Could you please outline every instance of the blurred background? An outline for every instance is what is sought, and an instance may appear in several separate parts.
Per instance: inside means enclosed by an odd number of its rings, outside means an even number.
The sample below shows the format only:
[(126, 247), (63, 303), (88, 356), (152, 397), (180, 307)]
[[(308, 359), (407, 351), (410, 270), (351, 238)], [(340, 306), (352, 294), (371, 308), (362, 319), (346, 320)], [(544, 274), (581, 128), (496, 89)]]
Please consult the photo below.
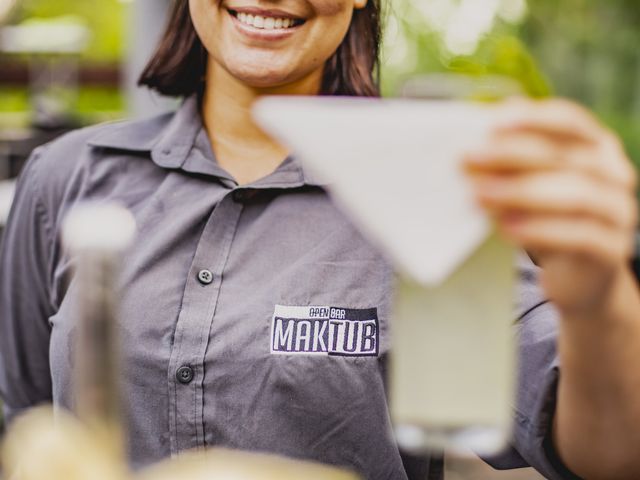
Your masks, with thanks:
[[(592, 108), (604, 122), (620, 133), (633, 160), (640, 159), (640, 4), (634, 0), (386, 0), (387, 23), (382, 72), (384, 94), (438, 98), (478, 96), (499, 97), (518, 92), (537, 97), (559, 95), (574, 98)], [(173, 106), (172, 102), (135, 87), (135, 79), (151, 52), (163, 26), (169, 0), (0, 0), (0, 182), (0, 227), (6, 214), (12, 185), (5, 180), (16, 176), (31, 149), (71, 128), (123, 117), (150, 115)]]
[[(384, 95), (437, 98), (470, 97), (498, 98), (515, 93), (539, 97), (558, 95), (573, 98), (592, 108), (602, 120), (622, 136), (632, 160), (640, 162), (640, 2), (636, 0), (392, 0), (386, 4), (387, 23), (382, 72)], [(128, 117), (149, 115), (171, 108), (176, 103), (135, 88), (135, 80), (152, 51), (163, 26), (169, 0), (0, 0), (0, 233), (10, 205), (15, 179), (31, 150), (70, 129), (99, 122)], [(463, 460), (450, 460), (448, 478), (497, 478), (526, 479), (541, 478), (530, 472), (490, 474), (480, 465)]]

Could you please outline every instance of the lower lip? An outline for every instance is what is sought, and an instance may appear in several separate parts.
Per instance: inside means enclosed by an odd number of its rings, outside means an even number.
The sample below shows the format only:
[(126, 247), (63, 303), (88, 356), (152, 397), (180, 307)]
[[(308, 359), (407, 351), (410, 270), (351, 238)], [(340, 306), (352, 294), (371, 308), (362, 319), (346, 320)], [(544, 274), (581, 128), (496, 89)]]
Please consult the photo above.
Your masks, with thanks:
[(275, 30), (259, 29), (245, 24), (229, 12), (227, 11), (229, 16), (238, 30), (245, 35), (253, 39), (260, 40), (275, 41), (288, 38), (295, 34), (304, 24), (284, 29), (273, 29)]

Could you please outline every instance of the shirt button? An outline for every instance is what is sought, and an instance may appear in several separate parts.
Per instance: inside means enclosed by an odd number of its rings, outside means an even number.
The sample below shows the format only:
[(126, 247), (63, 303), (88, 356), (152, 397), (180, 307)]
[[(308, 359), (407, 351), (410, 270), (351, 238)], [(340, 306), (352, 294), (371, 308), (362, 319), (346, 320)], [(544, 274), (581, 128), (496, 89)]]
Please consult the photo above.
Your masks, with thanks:
[(232, 196), (233, 200), (237, 203), (243, 203), (246, 199), (246, 191), (244, 190), (236, 190), (232, 192)]
[(200, 283), (204, 285), (208, 285), (212, 283), (213, 281), (213, 275), (211, 271), (204, 269), (199, 271), (198, 275), (198, 279)]
[(232, 196), (233, 200), (237, 203), (249, 203), (258, 197), (259, 192), (258, 190), (250, 189), (242, 188), (244, 189), (237, 189), (233, 191)]
[(194, 372), (192, 368), (188, 366), (183, 366), (178, 369), (176, 373), (176, 377), (179, 382), (183, 384), (188, 384), (192, 381), (194, 376)]

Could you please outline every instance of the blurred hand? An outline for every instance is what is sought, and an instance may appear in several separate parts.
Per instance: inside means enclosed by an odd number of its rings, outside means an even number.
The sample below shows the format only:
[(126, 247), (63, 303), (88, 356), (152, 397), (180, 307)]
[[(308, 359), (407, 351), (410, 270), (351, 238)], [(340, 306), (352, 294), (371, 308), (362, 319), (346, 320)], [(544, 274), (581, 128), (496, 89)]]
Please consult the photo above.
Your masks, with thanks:
[(565, 316), (579, 318), (597, 315), (620, 276), (629, 274), (628, 261), (632, 255), (638, 214), (635, 194), (636, 174), (618, 138), (604, 127), (585, 109), (565, 100), (531, 101), (518, 99), (506, 102), (501, 108), (511, 121), (495, 130), (489, 143), (484, 150), (470, 153), (464, 163), (473, 180), (478, 200), (495, 218), (498, 226), (507, 238), (526, 250), (542, 268), (542, 284), (548, 296)]

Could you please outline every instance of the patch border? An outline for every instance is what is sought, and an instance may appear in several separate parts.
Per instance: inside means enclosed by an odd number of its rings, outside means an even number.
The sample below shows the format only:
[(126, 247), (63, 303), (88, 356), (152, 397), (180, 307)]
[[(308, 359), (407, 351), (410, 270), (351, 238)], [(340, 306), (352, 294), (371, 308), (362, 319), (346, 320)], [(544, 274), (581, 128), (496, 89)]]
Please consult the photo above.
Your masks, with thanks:
[[(365, 357), (379, 357), (380, 345), (380, 324), (377, 307), (359, 308), (331, 306), (327, 305), (308, 305), (304, 306), (298, 305), (286, 305), (276, 304), (270, 320), (270, 329), (269, 346), (270, 354), (275, 355), (306, 356), (311, 356), (348, 357), (352, 358)], [(338, 352), (331, 352), (327, 346), (327, 352), (297, 352), (274, 350), (274, 339), (275, 319), (280, 318), (284, 320), (302, 320), (299, 318), (281, 315), (275, 315), (279, 307), (286, 309), (294, 309), (298, 308), (302, 309), (321, 308), (335, 309), (348, 310), (373, 311), (374, 318), (351, 320), (349, 321), (375, 321), (376, 335), (376, 341), (375, 352), (354, 354)], [(328, 321), (332, 319), (328, 317), (324, 320)], [(310, 317), (309, 320), (314, 320)]]

